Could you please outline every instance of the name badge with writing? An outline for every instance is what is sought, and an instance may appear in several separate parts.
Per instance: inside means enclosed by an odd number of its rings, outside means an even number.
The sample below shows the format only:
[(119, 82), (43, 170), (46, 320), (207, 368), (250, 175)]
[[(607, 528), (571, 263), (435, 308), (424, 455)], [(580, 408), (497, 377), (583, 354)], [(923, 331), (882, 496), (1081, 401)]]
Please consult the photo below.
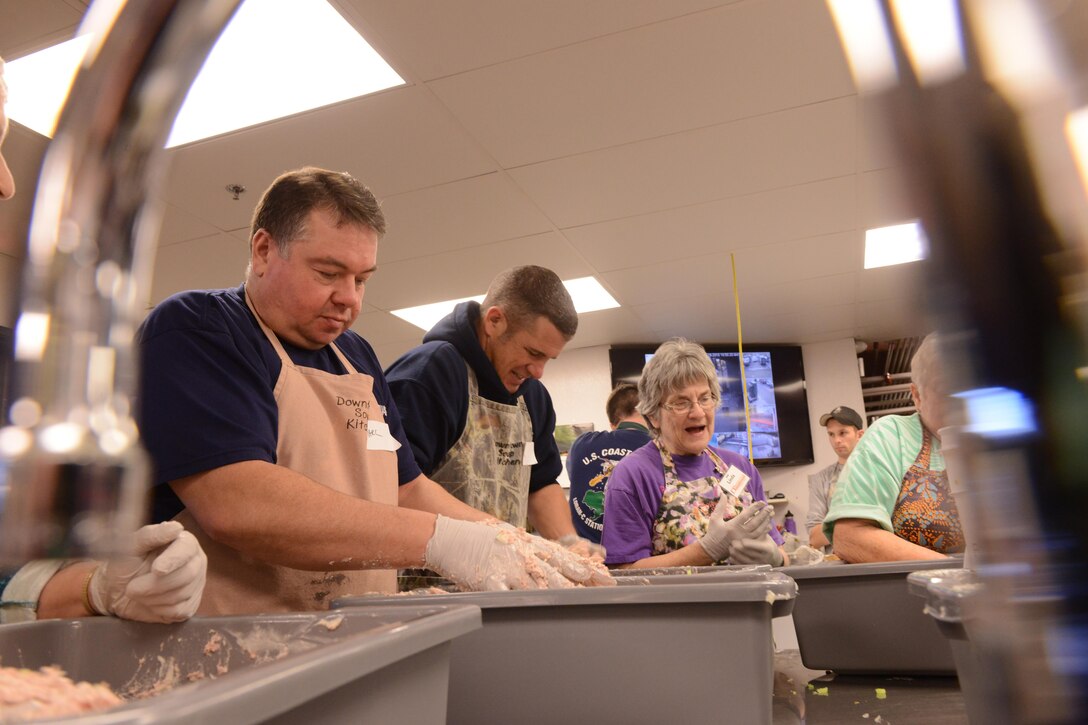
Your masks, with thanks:
[(731, 465), (726, 472), (719, 483), (719, 489), (722, 494), (727, 493), (739, 499), (741, 494), (745, 489), (750, 477), (738, 468)]
[(401, 443), (393, 436), (387, 423), (371, 419), (367, 421), (368, 443), (368, 450), (383, 451), (396, 451), (401, 447)]
[(535, 455), (535, 443), (531, 440), (524, 443), (523, 448), (523, 455), (522, 464), (526, 466), (531, 466), (537, 464), (537, 459)]

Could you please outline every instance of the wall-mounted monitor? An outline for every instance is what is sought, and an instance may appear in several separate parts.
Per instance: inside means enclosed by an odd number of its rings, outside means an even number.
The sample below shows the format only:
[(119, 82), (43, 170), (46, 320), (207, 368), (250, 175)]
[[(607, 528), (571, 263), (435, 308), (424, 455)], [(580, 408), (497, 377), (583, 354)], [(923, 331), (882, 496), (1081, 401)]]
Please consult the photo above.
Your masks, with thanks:
[[(735, 344), (705, 344), (704, 348), (718, 372), (722, 403), (716, 412), (711, 444), (747, 456), (750, 419), (752, 460), (757, 466), (810, 464), (814, 461), (801, 346), (773, 344), (745, 345), (742, 355)], [(644, 366), (657, 348), (656, 344), (613, 346), (609, 352), (613, 385), (621, 381), (637, 382)], [(748, 396), (748, 415), (746, 420), (744, 401), (745, 388)], [(744, 372), (742, 384), (741, 366)]]

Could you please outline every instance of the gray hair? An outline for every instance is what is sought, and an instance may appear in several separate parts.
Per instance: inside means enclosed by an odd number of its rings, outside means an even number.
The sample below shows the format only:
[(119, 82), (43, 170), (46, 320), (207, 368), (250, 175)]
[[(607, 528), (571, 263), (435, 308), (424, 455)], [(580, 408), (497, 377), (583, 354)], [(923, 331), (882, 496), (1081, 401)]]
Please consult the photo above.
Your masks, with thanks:
[(920, 391), (931, 391), (934, 385), (941, 380), (940, 342), (937, 333), (931, 333), (925, 337), (915, 352), (911, 360), (911, 380)]
[(721, 395), (717, 371), (703, 347), (697, 343), (681, 338), (673, 338), (661, 344), (643, 370), (638, 386), (640, 400), (638, 410), (646, 419), (651, 431), (656, 435), (660, 430), (651, 420), (651, 416), (658, 416), (665, 399), (672, 393), (684, 387), (705, 381), (708, 385), (716, 404), (720, 401)]

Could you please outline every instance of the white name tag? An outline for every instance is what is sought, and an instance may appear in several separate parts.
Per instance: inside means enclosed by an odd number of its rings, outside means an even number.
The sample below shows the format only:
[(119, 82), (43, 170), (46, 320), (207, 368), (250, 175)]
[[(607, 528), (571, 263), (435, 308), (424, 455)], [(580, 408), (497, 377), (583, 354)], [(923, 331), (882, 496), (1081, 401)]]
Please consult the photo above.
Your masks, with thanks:
[(387, 423), (371, 419), (367, 421), (368, 443), (368, 450), (383, 451), (396, 451), (401, 447), (401, 443), (393, 436)]
[(523, 446), (523, 457), (522, 464), (526, 466), (536, 465), (537, 461), (535, 454), (535, 443), (532, 441), (526, 441)]
[(725, 474), (719, 482), (719, 487), (721, 494), (728, 493), (735, 497), (739, 498), (741, 494), (745, 490), (750, 477), (738, 468), (731, 465)]

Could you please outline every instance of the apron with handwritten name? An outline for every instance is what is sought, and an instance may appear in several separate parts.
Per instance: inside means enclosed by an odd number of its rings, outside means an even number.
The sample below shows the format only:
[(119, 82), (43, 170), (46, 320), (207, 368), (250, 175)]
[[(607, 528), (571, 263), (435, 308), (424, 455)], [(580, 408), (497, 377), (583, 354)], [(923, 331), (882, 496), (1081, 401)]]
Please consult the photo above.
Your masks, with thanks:
[(485, 399), (479, 393), (476, 376), (470, 367), (468, 371), (468, 390), (469, 404), (464, 432), (430, 477), (458, 499), (475, 508), (518, 527), (526, 527), (531, 466), (536, 463), (532, 421), (523, 397), (519, 395), (516, 405), (508, 405)]
[[(397, 442), (390, 433), (379, 404), (373, 394), (373, 377), (357, 371), (334, 343), (331, 347), (347, 372), (343, 376), (293, 364), (274, 332), (258, 317), (247, 295), (247, 304), (283, 363), (274, 390), (278, 411), (277, 463), (339, 492), (380, 503), (396, 506), (398, 498)], [(395, 569), (326, 571), (306, 571), (261, 562), (211, 539), (186, 509), (176, 518), (198, 538), (208, 557), (207, 583), (198, 614), (213, 615), (315, 610), (327, 609), (330, 601), (336, 597), (374, 592), (393, 593), (397, 584)], [(254, 496), (260, 496), (260, 481), (254, 481)]]

